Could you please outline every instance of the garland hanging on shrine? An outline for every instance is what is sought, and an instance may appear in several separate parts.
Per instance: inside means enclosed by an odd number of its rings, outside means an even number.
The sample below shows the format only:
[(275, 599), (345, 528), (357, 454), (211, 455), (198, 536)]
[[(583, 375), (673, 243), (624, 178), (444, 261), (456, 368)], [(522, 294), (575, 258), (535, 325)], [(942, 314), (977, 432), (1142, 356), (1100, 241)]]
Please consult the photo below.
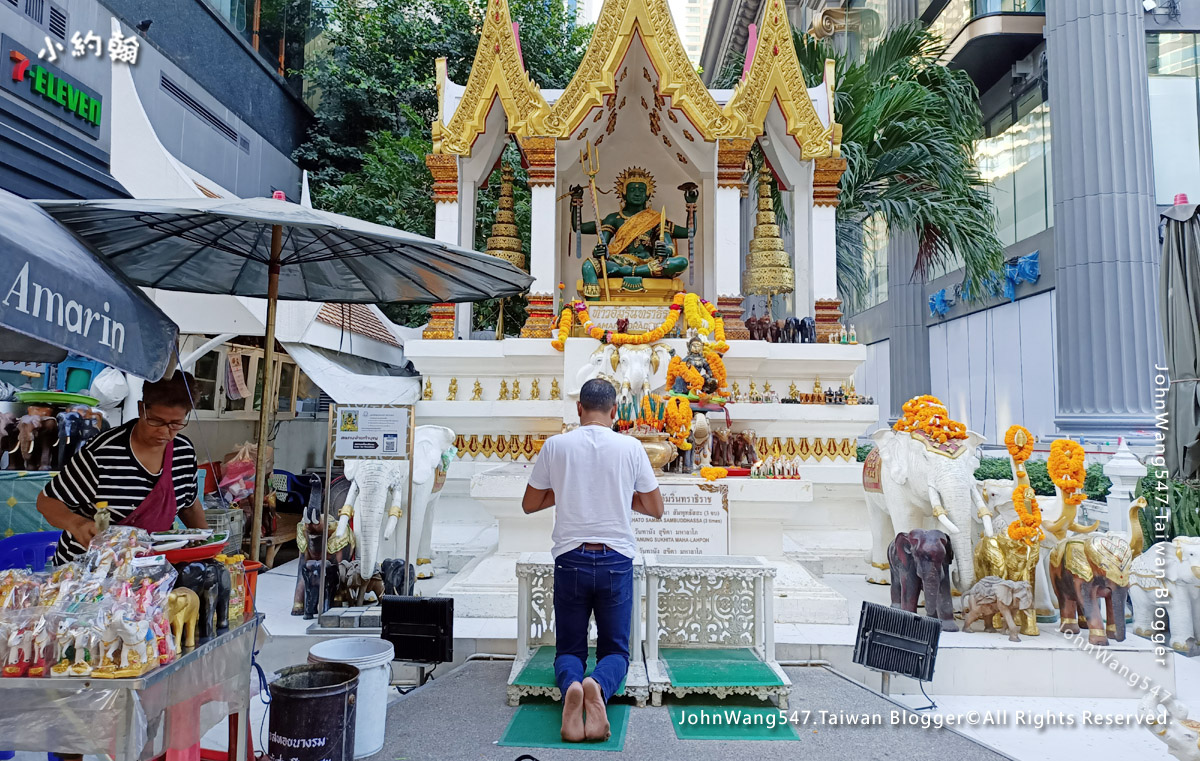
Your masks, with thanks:
[(892, 426), (896, 431), (907, 432), (922, 432), (934, 441), (945, 443), (950, 439), (967, 439), (966, 425), (951, 419), (945, 406), (938, 398), (930, 395), (923, 395), (909, 400), (902, 406), (903, 416)]
[(708, 341), (713, 341), (712, 352), (723, 355), (729, 348), (726, 340), (723, 320), (717, 312), (716, 306), (692, 293), (677, 293), (674, 298), (665, 321), (655, 328), (640, 334), (633, 334), (607, 330), (595, 325), (588, 313), (587, 302), (575, 301), (562, 308), (557, 324), (558, 335), (552, 342), (553, 348), (563, 351), (574, 320), (578, 320), (587, 335), (603, 343), (617, 346), (650, 344), (662, 339), (674, 330), (682, 311), (687, 326), (694, 329)]
[(1086, 497), (1083, 487), (1086, 476), (1084, 461), (1085, 454), (1082, 446), (1073, 440), (1062, 439), (1052, 442), (1047, 468), (1048, 473), (1052, 481), (1062, 492), (1065, 506), (1078, 506)]

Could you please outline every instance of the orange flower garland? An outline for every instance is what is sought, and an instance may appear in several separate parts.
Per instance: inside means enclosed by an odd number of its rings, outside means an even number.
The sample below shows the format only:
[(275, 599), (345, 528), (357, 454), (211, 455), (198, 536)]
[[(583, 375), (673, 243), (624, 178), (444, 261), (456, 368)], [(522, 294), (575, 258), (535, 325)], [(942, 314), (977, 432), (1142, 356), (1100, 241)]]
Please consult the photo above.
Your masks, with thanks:
[(698, 393), (703, 386), (703, 377), (700, 372), (685, 362), (680, 357), (676, 356), (670, 359), (665, 386), (668, 390), (672, 388), (677, 378), (683, 378), (691, 392)]
[(967, 434), (965, 425), (950, 418), (944, 404), (938, 399), (929, 394), (911, 399), (902, 406), (903, 415), (893, 426), (894, 430), (905, 432), (923, 432), (932, 439), (944, 443), (950, 439), (965, 439)]
[(1005, 437), (1005, 444), (1008, 451), (1016, 463), (1020, 465), (1027, 461), (1033, 452), (1034, 444), (1034, 438), (1027, 429), (1019, 425), (1013, 425), (1007, 431)]
[(691, 432), (692, 415), (690, 405), (685, 399), (676, 396), (668, 399), (664, 419), (665, 430), (671, 436), (670, 440), (674, 443), (676, 447), (683, 451), (691, 449), (692, 445), (687, 440)]
[(708, 363), (714, 378), (717, 382), (717, 394), (726, 389), (727, 383), (727, 374), (725, 366), (720, 354), (713, 350), (706, 349), (704, 352), (705, 359)]
[[(1018, 487), (1013, 494), (1014, 507), (1019, 519), (1010, 523), (1007, 532), (1010, 538), (1024, 543), (1031, 546), (1044, 538), (1044, 534), (1041, 528), (1042, 518), (1035, 494), (1031, 487)], [(1027, 511), (1025, 503), (1029, 497), (1029, 508)]]
[(1062, 491), (1065, 504), (1071, 506), (1077, 506), (1084, 500), (1086, 495), (1082, 490), (1086, 476), (1084, 465), (1084, 451), (1081, 445), (1069, 439), (1061, 439), (1052, 442), (1047, 468), (1051, 480)]
[(718, 467), (704, 467), (700, 469), (699, 474), (707, 481), (714, 481), (728, 476), (728, 471), (726, 468)]
[(559, 336), (551, 342), (555, 349), (563, 351), (571, 326), (571, 317), (575, 316), (587, 335), (601, 342), (619, 346), (626, 345), (643, 345), (661, 340), (675, 329), (681, 312), (685, 314), (686, 324), (702, 333), (706, 337), (712, 337), (716, 340), (711, 347), (719, 354), (723, 354), (728, 350), (722, 318), (718, 315), (715, 306), (693, 294), (679, 293), (674, 297), (666, 318), (662, 324), (652, 330), (636, 335), (605, 330), (595, 325), (588, 314), (586, 302), (577, 301), (564, 308), (558, 326)]
[(559, 351), (564, 351), (565, 342), (570, 330), (572, 321), (572, 309), (568, 306), (563, 309), (558, 322), (558, 337), (552, 341), (552, 346)]

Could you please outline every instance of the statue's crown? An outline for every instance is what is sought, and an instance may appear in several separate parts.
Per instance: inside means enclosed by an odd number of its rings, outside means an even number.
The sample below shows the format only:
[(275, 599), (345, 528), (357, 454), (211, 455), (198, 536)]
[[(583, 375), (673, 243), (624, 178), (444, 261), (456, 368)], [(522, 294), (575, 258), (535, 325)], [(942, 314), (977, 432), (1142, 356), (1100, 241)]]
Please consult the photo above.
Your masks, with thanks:
[(638, 167), (629, 167), (617, 175), (615, 183), (615, 190), (620, 196), (624, 197), (627, 185), (632, 182), (639, 182), (644, 183), (647, 187), (647, 198), (653, 197), (655, 186), (655, 182), (653, 177), (648, 170)]

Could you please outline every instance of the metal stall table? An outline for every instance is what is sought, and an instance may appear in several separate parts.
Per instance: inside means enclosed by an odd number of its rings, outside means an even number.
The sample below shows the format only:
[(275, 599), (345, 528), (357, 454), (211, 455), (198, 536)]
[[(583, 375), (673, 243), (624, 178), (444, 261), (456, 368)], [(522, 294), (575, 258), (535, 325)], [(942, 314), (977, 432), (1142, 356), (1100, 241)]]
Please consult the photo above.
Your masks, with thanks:
[(182, 750), (197, 744), (205, 732), (226, 718), (229, 723), (230, 761), (241, 757), (248, 731), (251, 657), (263, 614), (255, 614), (240, 625), (202, 643), (173, 662), (138, 678), (109, 679), (85, 677), (45, 678), (0, 678), (0, 745), (7, 749), (110, 756), (122, 761), (143, 761), (166, 753), (168, 749)]

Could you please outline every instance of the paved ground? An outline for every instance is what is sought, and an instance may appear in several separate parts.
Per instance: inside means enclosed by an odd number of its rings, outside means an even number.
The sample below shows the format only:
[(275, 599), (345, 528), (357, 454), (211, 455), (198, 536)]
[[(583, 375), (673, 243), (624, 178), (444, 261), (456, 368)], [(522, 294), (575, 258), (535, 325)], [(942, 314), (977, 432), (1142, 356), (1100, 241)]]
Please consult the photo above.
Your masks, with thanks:
[[(800, 739), (796, 742), (677, 741), (667, 707), (633, 709), (623, 752), (617, 754), (592, 751), (502, 747), (495, 745), (516, 709), (505, 705), (505, 686), (510, 662), (472, 662), (431, 682), (394, 703), (389, 710), (387, 736), (383, 751), (372, 758), (384, 761), (418, 761), (467, 760), (512, 761), (527, 753), (540, 761), (577, 760), (587, 753), (597, 753), (597, 761), (610, 758), (651, 759), (658, 761), (698, 761), (753, 758), (757, 761), (816, 759), (935, 761), (964, 758), (973, 761), (997, 761), (1008, 758), (950, 730), (890, 725), (893, 710), (906, 717), (920, 716), (823, 667), (786, 670), (793, 682), (789, 711), (809, 711), (808, 724), (798, 727)], [(863, 714), (882, 717), (883, 726), (835, 726), (819, 717), (822, 710), (847, 714)]]

